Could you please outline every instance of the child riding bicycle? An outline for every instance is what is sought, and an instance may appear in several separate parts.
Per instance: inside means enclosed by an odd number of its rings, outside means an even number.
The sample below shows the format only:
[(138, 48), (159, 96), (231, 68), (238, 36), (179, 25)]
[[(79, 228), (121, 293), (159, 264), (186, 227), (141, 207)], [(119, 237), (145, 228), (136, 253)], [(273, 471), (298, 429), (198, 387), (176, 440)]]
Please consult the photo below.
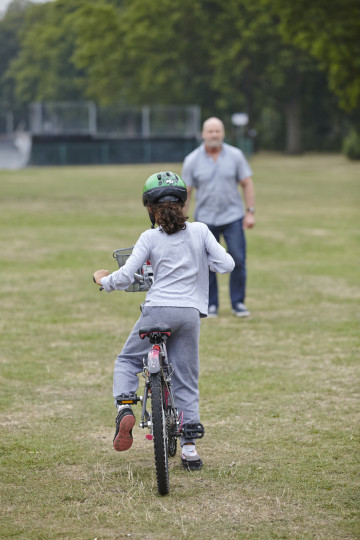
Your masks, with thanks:
[[(205, 224), (188, 222), (182, 210), (187, 197), (186, 185), (179, 175), (169, 171), (156, 173), (149, 177), (144, 185), (142, 199), (151, 220), (152, 228), (142, 233), (125, 265), (111, 274), (106, 270), (99, 270), (94, 273), (94, 281), (108, 292), (125, 289), (134, 282), (134, 273), (149, 259), (154, 275), (154, 282), (146, 296), (141, 315), (136, 323), (115, 363), (113, 383), (113, 393), (118, 411), (113, 445), (116, 451), (128, 450), (133, 442), (132, 429), (136, 421), (131, 406), (116, 403), (119, 396), (135, 393), (139, 384), (137, 375), (143, 370), (143, 359), (148, 351), (148, 346), (139, 336), (139, 328), (155, 322), (165, 322), (173, 331), (167, 342), (167, 350), (174, 369), (172, 378), (176, 408), (183, 412), (183, 425), (199, 423), (199, 350), (200, 318), (208, 315), (208, 269), (222, 273), (232, 272), (234, 260), (217, 241)], [(184, 468), (197, 471), (203, 465), (195, 447), (195, 440), (182, 435), (180, 442), (182, 447), (181, 458)]]

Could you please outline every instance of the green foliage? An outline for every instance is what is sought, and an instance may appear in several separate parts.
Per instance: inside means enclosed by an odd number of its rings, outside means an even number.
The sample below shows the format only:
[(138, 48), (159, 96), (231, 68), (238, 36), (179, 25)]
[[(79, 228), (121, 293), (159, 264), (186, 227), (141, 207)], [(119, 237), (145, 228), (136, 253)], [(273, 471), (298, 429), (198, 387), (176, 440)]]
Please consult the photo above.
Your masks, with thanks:
[(306, 0), (302, 2), (288, 2), (288, 0), (264, 0), (264, 4), (279, 17), (281, 34), (287, 42), (310, 53), (319, 63), (321, 69), (325, 70), (328, 77), (330, 89), (338, 96), (341, 106), (347, 110), (352, 110), (360, 106), (360, 3), (356, 0), (340, 0), (330, 3), (323, 0)]
[(73, 24), (73, 14), (76, 9), (65, 0), (59, 0), (39, 5), (31, 5), (26, 11), (26, 18), (20, 36), (21, 47), (18, 55), (13, 60), (8, 71), (8, 76), (16, 82), (16, 98), (23, 103), (46, 100), (52, 101), (78, 99), (82, 94), (81, 90), (82, 74), (81, 70), (77, 69), (72, 61), (75, 45), (75, 34)]
[(3, 19), (0, 20), (0, 105), (0, 109), (9, 109), (13, 108), (14, 102), (14, 97), (15, 85), (13, 80), (7, 76), (7, 71), (11, 62), (18, 54), (21, 48), (19, 37), (20, 32), (23, 28), (26, 15), (26, 11), (30, 3), (25, 0), (14, 0), (9, 6), (8, 10)]
[[(293, 144), (289, 138), (286, 144), (287, 152), (300, 153), (302, 149), (301, 140), (301, 124), (300, 119), (304, 112), (303, 96), (319, 83), (314, 62), (308, 54), (293, 46), (284, 43), (279, 30), (277, 17), (265, 10), (261, 2), (250, 2), (234, 0), (226, 3), (218, 2), (222, 10), (217, 19), (221, 30), (218, 34), (212, 52), (214, 67), (213, 85), (220, 97), (215, 104), (222, 113), (239, 110), (239, 106), (250, 113), (250, 118), (255, 119), (259, 139), (265, 141), (267, 136), (263, 131), (260, 118), (265, 107), (270, 108), (286, 117), (287, 133), (294, 129), (298, 136)], [(274, 137), (275, 125), (271, 131), (273, 140), (279, 142), (282, 138), (279, 133)]]
[(263, 107), (268, 104), (285, 111), (299, 100), (304, 90), (314, 79), (315, 63), (307, 54), (298, 49), (284, 44), (278, 29), (276, 18), (267, 13), (260, 2), (250, 3), (243, 0), (231, 0), (225, 3), (219, 0), (171, 2), (167, 0), (151, 1), (132, 0), (119, 9), (107, 2), (85, 5), (79, 12), (77, 50), (74, 59), (78, 66), (86, 70), (89, 82), (88, 95), (102, 104), (120, 97), (133, 104), (154, 103), (200, 103), (205, 117), (212, 114), (226, 115), (241, 109), (247, 110), (252, 119), (258, 118)]
[(119, 78), (119, 71), (121, 67), (121, 60), (123, 45), (122, 31), (120, 27), (121, 15), (121, 9), (113, 2), (103, 0), (98, 2), (82, 2), (73, 19), (75, 32), (77, 36), (73, 59), (75, 65), (85, 73), (86, 79), (85, 95), (93, 99), (98, 103), (103, 105), (120, 102), (125, 93)]
[(349, 159), (354, 160), (360, 160), (360, 134), (354, 129), (352, 129), (347, 137), (344, 139), (342, 151)]
[[(231, 0), (225, 3), (220, 0), (171, 2), (167, 0), (133, 0), (118, 7), (104, 0), (96, 3), (85, 3), (76, 15), (78, 36), (74, 58), (77, 66), (86, 71), (88, 83), (87, 95), (100, 103), (123, 100), (131, 104), (182, 103), (200, 103), (204, 117), (217, 114), (227, 118), (233, 111), (246, 110), (257, 129), (260, 141), (263, 135), (260, 119), (264, 107), (272, 107), (283, 116), (286, 111), (290, 124), (295, 117), (294, 112), (298, 111), (297, 130), (301, 130), (300, 115), (315, 118), (312, 104), (304, 101), (304, 96), (316, 96), (320, 86), (325, 100), (329, 98), (315, 59), (299, 47), (284, 42), (278, 16), (266, 9), (261, 1), (250, 3), (244, 0)], [(283, 140), (279, 133), (276, 139)], [(275, 139), (273, 129), (270, 134)]]
[(302, 74), (314, 70), (314, 64), (304, 52), (282, 44), (276, 20), (267, 13), (259, 2), (250, 4), (244, 0), (232, 0), (224, 4), (221, 0), (172, 2), (168, 0), (153, 1), (133, 0), (120, 9), (107, 2), (86, 4), (78, 13), (78, 39), (75, 60), (80, 67), (88, 70), (92, 97), (102, 101), (112, 98), (122, 92), (128, 101), (135, 103), (187, 103), (200, 102), (208, 115), (215, 110), (226, 112), (238, 110), (239, 104), (252, 109), (265, 101), (282, 103), (301, 89)]
[(213, 93), (210, 82), (211, 78), (211, 68), (209, 61), (211, 45), (209, 24), (212, 16), (211, 2), (192, 1), (188, 0), (176, 3), (166, 0), (155, 2), (148, 0), (136, 0), (125, 3), (123, 8), (118, 8), (107, 2), (86, 5), (80, 13), (78, 26), (79, 36), (75, 58), (78, 65), (87, 70), (89, 78), (89, 94), (102, 104), (123, 96), (129, 102), (135, 104), (172, 104), (201, 103), (204, 107), (213, 102)]

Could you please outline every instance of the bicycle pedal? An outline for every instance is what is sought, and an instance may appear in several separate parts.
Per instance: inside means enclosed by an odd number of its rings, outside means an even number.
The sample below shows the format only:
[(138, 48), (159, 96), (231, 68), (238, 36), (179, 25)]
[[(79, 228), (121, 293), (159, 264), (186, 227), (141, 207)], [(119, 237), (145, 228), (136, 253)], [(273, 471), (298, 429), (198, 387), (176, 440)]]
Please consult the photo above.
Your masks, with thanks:
[(183, 425), (180, 431), (179, 431), (185, 438), (192, 439), (202, 438), (204, 435), (205, 431), (204, 426), (200, 423), (186, 423), (188, 424), (183, 424)]
[(118, 396), (116, 398), (117, 405), (137, 404), (137, 402), (141, 401), (141, 397), (138, 397), (135, 393), (131, 393), (129, 394), (121, 394)]

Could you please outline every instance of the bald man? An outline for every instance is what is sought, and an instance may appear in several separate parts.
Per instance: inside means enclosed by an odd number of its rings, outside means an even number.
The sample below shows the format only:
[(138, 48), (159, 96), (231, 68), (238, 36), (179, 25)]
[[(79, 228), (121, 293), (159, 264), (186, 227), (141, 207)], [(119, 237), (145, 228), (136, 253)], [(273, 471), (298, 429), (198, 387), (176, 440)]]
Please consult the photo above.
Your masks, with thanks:
[[(244, 155), (239, 149), (224, 143), (225, 131), (223, 123), (219, 118), (211, 117), (204, 122), (202, 132), (203, 143), (186, 157), (183, 164), (182, 177), (187, 184), (188, 198), (185, 208), (187, 213), (193, 189), (196, 189), (196, 197), (195, 220), (206, 223), (218, 242), (223, 235), (229, 252), (235, 261), (235, 267), (230, 277), (230, 296), (233, 313), (238, 317), (246, 317), (250, 315), (245, 303), (246, 281), (246, 241), (244, 229), (251, 229), (255, 224), (255, 196), (252, 178), (252, 171)], [(209, 298), (208, 317), (217, 317), (219, 305), (218, 291), (216, 273), (210, 271), (209, 282)], [(243, 198), (240, 193), (239, 184), (242, 188)]]

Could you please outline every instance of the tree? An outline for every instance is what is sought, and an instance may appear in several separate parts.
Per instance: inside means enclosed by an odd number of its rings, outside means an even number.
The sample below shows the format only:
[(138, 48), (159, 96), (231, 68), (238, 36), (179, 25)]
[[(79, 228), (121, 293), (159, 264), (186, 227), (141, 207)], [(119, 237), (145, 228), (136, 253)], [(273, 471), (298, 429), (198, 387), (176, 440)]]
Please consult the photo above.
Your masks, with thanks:
[(16, 101), (14, 96), (15, 92), (15, 86), (14, 81), (7, 76), (7, 72), (11, 62), (18, 54), (21, 48), (19, 36), (21, 30), (23, 26), (26, 15), (26, 11), (31, 3), (25, 0), (14, 0), (9, 6), (5, 15), (0, 21), (0, 48), (1, 52), (0, 59), (0, 108), (4, 110), (13, 110), (17, 108)]
[(87, 94), (102, 104), (121, 99), (133, 104), (176, 103), (182, 104), (199, 103), (205, 115), (228, 115), (242, 109), (247, 111), (252, 119), (258, 118), (264, 105), (278, 108), (286, 118), (287, 132), (286, 150), (290, 153), (299, 153), (301, 149), (302, 96), (316, 86), (319, 78), (316, 61), (300, 48), (284, 43), (279, 27), (279, 18), (265, 9), (262, 1), (232, 0), (177, 0), (128, 0), (116, 6), (110, 1), (86, 2), (78, 12), (77, 45), (74, 62), (86, 72), (88, 80)]
[(33, 101), (54, 100), (66, 100), (81, 99), (83, 95), (82, 87), (83, 81), (82, 71), (76, 67), (72, 61), (72, 57), (74, 52), (76, 35), (73, 28), (73, 14), (78, 8), (65, 0), (59, 0), (41, 5), (32, 5), (26, 9), (26, 18), (20, 36), (21, 49), (17, 57), (12, 61), (6, 75), (16, 83), (16, 97), (20, 102), (29, 104)]
[(302, 96), (308, 87), (316, 84), (318, 70), (315, 61), (299, 48), (284, 43), (279, 31), (279, 19), (267, 11), (260, 0), (250, 3), (245, 0), (185, 0), (181, 1), (171, 0), (135, 0), (124, 2), (119, 9), (104, 0), (96, 5), (89, 3), (79, 13), (78, 38), (75, 62), (88, 73), (88, 95), (103, 103), (121, 97), (131, 103), (199, 103), (205, 115), (220, 114), (225, 116), (242, 109), (246, 110), (252, 119), (258, 118), (265, 104), (282, 110), (287, 122), (287, 152), (294, 153), (301, 152), (301, 108)]
[(360, 106), (360, 3), (356, 0), (338, 0), (330, 3), (325, 0), (302, 0), (302, 2), (290, 2), (286, 0), (265, 0), (264, 4), (278, 16), (280, 21), (279, 30), (285, 41), (307, 52), (317, 60), (321, 69), (325, 71), (327, 75), (330, 89), (338, 96), (340, 105), (346, 110), (350, 111)]
[(198, 102), (205, 108), (214, 102), (214, 92), (211, 86), (211, 72), (209, 64), (210, 49), (207, 43), (211, 34), (209, 25), (212, 13), (212, 2), (208, 0), (186, 0), (180, 1), (162, 0), (155, 2), (148, 0), (125, 1), (120, 7), (104, 0), (95, 4), (89, 3), (79, 11), (77, 50), (75, 56), (75, 63), (86, 71), (89, 83), (88, 95), (102, 103), (106, 103), (112, 100), (122, 98), (133, 104), (186, 104)]
[(228, 0), (223, 6), (217, 25), (220, 29), (213, 52), (214, 75), (213, 85), (221, 94), (219, 105), (226, 107), (231, 106), (234, 112), (240, 104), (254, 117), (258, 118), (263, 107), (267, 105), (282, 111), (286, 120), (286, 152), (293, 154), (300, 153), (302, 148), (301, 131), (302, 101), (308, 87), (316, 85), (316, 64), (308, 55), (295, 47), (284, 44), (279, 32), (278, 19), (265, 10), (261, 2), (250, 2), (235, 0)]
[(123, 33), (120, 26), (121, 18), (121, 2), (110, 2), (106, 0), (101, 0), (97, 2), (83, 2), (73, 17), (74, 28), (76, 35), (76, 45), (73, 56), (74, 64), (83, 71), (86, 78), (85, 95), (103, 105), (120, 102), (126, 94), (124, 87), (125, 80), (119, 74), (122, 64)]

